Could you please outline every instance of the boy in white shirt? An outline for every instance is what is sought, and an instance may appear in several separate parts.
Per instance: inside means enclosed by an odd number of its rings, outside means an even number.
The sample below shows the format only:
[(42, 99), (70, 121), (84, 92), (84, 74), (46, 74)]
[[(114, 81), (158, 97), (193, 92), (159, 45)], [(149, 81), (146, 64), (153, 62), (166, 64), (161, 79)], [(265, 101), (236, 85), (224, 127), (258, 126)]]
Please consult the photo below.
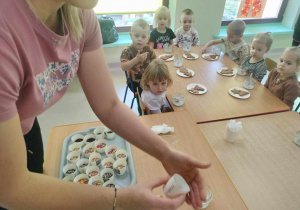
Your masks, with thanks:
[(207, 43), (202, 49), (202, 53), (205, 53), (207, 48), (211, 46), (216, 44), (223, 43), (225, 46), (225, 55), (227, 55), (235, 62), (239, 65), (241, 64), (246, 56), (249, 55), (249, 48), (246, 42), (242, 39), (244, 31), (246, 26), (244, 21), (242, 20), (236, 19), (229, 24), (226, 30), (227, 32), (227, 36), (220, 39), (212, 40)]
[(175, 33), (176, 37), (174, 40), (174, 46), (182, 47), (183, 45), (183, 43), (187, 42), (191, 44), (192, 46), (199, 45), (200, 45), (200, 42), (197, 30), (194, 28), (192, 26), (194, 22), (194, 14), (192, 10), (190, 9), (186, 9), (182, 11), (180, 23), (183, 25), (177, 29)]

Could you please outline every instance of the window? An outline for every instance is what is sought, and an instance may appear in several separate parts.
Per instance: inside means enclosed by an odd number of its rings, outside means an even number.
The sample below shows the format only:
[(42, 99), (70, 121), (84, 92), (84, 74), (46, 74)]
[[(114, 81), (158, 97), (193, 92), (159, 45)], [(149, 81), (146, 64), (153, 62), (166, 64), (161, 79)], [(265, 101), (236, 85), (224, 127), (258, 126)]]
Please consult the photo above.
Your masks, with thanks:
[(158, 7), (163, 5), (168, 6), (168, 1), (162, 0), (140, 1), (142, 0), (99, 0), (98, 3), (94, 9), (95, 13), (100, 17), (104, 15), (108, 16), (114, 19), (118, 32), (126, 32), (130, 31), (130, 28), (134, 21), (141, 18), (145, 19), (151, 26), (154, 20), (154, 12)]
[(260, 23), (281, 22), (283, 15), (287, 2), (287, 0), (226, 0), (226, 2), (222, 21), (222, 25), (228, 25), (232, 20), (237, 19), (242, 19), (248, 24)]

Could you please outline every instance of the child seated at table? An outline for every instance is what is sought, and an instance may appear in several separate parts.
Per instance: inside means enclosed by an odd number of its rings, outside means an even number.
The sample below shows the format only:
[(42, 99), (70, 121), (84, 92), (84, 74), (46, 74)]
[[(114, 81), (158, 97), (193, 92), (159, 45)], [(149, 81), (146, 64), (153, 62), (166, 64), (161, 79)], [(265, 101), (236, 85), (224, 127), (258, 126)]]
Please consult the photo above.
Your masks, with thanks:
[(297, 73), (300, 68), (300, 46), (298, 47), (290, 47), (284, 50), (283, 54), (281, 56), (276, 68), (271, 71), (265, 84), (265, 85), (273, 94), (279, 98), (289, 106), (291, 111), (293, 108), (294, 102), (297, 97), (300, 96), (300, 88), (299, 83), (297, 77)]
[(186, 42), (191, 44), (191, 46), (200, 45), (200, 42), (197, 30), (196, 29), (192, 27), (194, 22), (194, 14), (192, 10), (190, 9), (186, 9), (182, 11), (180, 22), (183, 25), (177, 29), (175, 33), (176, 37), (174, 40), (174, 46), (183, 47), (183, 43), (187, 43)]
[(246, 56), (242, 63), (240, 64), (248, 71), (246, 72), (252, 73), (254, 78), (261, 82), (263, 78), (267, 73), (267, 67), (264, 58), (264, 54), (268, 52), (269, 51), (273, 41), (269, 33), (258, 33), (253, 37), (250, 50), (250, 56)]
[(144, 73), (141, 80), (141, 86), (143, 89), (141, 96), (142, 101), (147, 105), (150, 110), (151, 114), (166, 112), (167, 110), (165, 106), (166, 102), (166, 96), (165, 96), (167, 88), (168, 87), (173, 83), (173, 81), (169, 72), (168, 67), (163, 60), (155, 60), (149, 64)]
[(126, 71), (130, 70), (134, 72), (133, 83), (133, 91), (131, 88), (130, 81), (127, 77), (127, 84), (132, 92), (136, 92), (137, 88), (139, 89), (139, 92), (141, 95), (142, 89), (140, 86), (140, 80), (146, 68), (152, 60), (154, 60), (156, 57), (155, 53), (152, 48), (147, 45), (149, 39), (150, 27), (146, 21), (142, 19), (137, 19), (133, 24), (131, 28), (130, 36), (132, 41), (132, 45), (128, 46), (123, 50), (120, 58), (121, 62), (121, 66), (122, 70)]
[(208, 47), (221, 43), (225, 44), (225, 55), (227, 55), (235, 62), (239, 65), (240, 65), (246, 56), (249, 55), (249, 51), (247, 43), (242, 39), (244, 31), (246, 26), (244, 21), (239, 19), (236, 19), (229, 24), (226, 30), (227, 32), (227, 36), (220, 39), (212, 40), (207, 43), (204, 47), (201, 53), (205, 53)]
[(171, 28), (170, 30), (171, 19), (170, 12), (168, 8), (164, 6), (161, 6), (156, 10), (154, 20), (154, 24), (156, 27), (150, 34), (149, 46), (150, 46), (155, 49), (162, 49), (164, 44), (168, 43), (169, 44), (173, 44), (173, 40), (175, 37), (175, 35)]

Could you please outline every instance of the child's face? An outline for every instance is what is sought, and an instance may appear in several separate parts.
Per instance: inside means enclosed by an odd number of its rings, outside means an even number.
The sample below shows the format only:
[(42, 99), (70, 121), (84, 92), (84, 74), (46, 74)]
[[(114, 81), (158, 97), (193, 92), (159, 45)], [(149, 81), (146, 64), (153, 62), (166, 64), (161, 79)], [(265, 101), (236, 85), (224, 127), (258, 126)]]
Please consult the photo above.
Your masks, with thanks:
[(232, 30), (227, 29), (227, 37), (228, 41), (233, 42), (231, 43), (235, 44), (239, 43), (242, 37), (242, 35), (238, 35), (231, 31)]
[(136, 26), (136, 27), (130, 34), (131, 39), (133, 44), (133, 47), (138, 50), (144, 49), (142, 48), (145, 47), (149, 39), (148, 32), (148, 30), (146, 29), (141, 28), (140, 26)]
[(160, 95), (167, 90), (167, 80), (165, 80), (160, 82), (158, 81), (151, 81), (147, 82), (147, 84), (150, 88), (150, 89), (153, 94)]
[(182, 15), (181, 20), (182, 21), (180, 21), (183, 27), (184, 31), (189, 31), (192, 26), (194, 22), (194, 15)]
[(277, 70), (280, 74), (284, 76), (288, 76), (292, 75), (297, 71), (298, 71), (299, 66), (297, 64), (297, 60), (296, 56), (292, 53), (288, 51), (284, 51), (284, 52), (281, 56), (279, 61), (277, 65)]
[(266, 44), (258, 41), (259, 40), (255, 39), (252, 42), (250, 52), (250, 53), (254, 59), (258, 60), (262, 60), (263, 59), (263, 55), (268, 51), (267, 48)]
[(161, 16), (160, 18), (159, 16), (157, 20), (158, 28), (163, 29), (167, 27), (168, 25), (168, 18), (165, 16)]

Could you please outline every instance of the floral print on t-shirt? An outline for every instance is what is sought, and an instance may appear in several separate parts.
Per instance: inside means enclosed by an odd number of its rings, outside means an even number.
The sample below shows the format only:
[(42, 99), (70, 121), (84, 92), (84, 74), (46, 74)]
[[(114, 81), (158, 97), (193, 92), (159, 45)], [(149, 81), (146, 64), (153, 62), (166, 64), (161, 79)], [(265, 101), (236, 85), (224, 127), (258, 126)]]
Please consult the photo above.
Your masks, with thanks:
[(76, 75), (79, 65), (79, 49), (78, 49), (74, 51), (73, 50), (71, 60), (69, 63), (53, 62), (48, 63), (47, 66), (46, 70), (36, 76), (35, 79), (42, 93), (44, 101), (44, 106), (48, 104), (51, 99), (54, 95), (54, 94), (70, 84)]

